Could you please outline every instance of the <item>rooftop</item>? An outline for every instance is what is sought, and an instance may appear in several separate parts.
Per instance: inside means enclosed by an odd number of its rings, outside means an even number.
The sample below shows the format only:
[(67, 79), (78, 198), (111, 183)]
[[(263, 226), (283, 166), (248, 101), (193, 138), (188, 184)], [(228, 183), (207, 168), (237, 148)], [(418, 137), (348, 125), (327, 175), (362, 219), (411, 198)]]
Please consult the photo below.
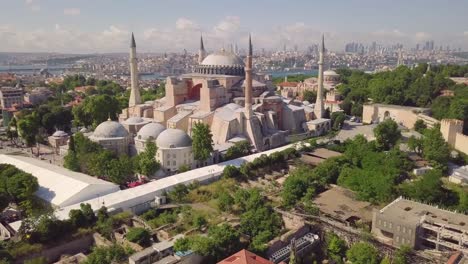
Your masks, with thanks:
[(66, 206), (78, 203), (104, 195), (119, 191), (119, 187), (113, 183), (98, 179), (82, 173), (74, 172), (59, 166), (53, 165), (37, 159), (16, 155), (8, 155), (0, 154), (0, 163), (13, 165), (17, 168), (31, 174), (38, 179), (39, 187), (36, 195), (42, 199), (57, 206)]
[(318, 195), (314, 200), (314, 204), (316, 204), (320, 211), (333, 217), (345, 221), (351, 218), (357, 217), (365, 221), (370, 222), (372, 221), (372, 207), (370, 203), (362, 201), (357, 200), (354, 193), (352, 191), (342, 187), (334, 185), (330, 189)]
[(384, 215), (388, 218), (397, 220), (411, 222), (415, 224), (420, 223), (424, 218), (424, 221), (432, 223), (438, 223), (447, 226), (451, 225), (463, 230), (468, 231), (468, 215), (466, 215), (446, 210), (433, 206), (409, 200), (399, 197), (379, 211), (379, 213)]
[(217, 263), (220, 264), (272, 264), (274, 263), (257, 255), (244, 249), (240, 251), (221, 261)]

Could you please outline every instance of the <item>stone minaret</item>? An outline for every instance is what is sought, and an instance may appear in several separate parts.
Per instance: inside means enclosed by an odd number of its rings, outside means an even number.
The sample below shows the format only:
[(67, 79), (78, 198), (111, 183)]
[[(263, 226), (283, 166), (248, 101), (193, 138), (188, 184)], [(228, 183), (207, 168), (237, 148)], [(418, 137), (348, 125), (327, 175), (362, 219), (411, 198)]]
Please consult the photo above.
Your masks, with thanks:
[(245, 77), (246, 75), (245, 82), (245, 110), (246, 118), (249, 119), (253, 116), (252, 109), (252, 55), (253, 53), (252, 48), (251, 37), (249, 34), (249, 49), (247, 57), (247, 61), (245, 69)]
[(324, 54), (325, 52), (324, 35), (322, 35), (322, 41), (319, 53), (319, 60), (318, 64), (319, 68), (318, 77), (318, 83), (317, 96), (314, 111), (315, 116), (317, 119), (322, 118), (324, 113), (323, 92), (323, 83), (324, 81), (323, 72)]
[(131, 83), (131, 91), (129, 101), (129, 107), (132, 107), (141, 103), (140, 90), (139, 92), (138, 81), (138, 70), (136, 52), (136, 44), (133, 33), (132, 34), (130, 49), (130, 61)]
[(198, 63), (201, 64), (203, 60), (206, 56), (206, 52), (205, 50), (202, 36), (200, 36), (200, 45), (198, 57)]

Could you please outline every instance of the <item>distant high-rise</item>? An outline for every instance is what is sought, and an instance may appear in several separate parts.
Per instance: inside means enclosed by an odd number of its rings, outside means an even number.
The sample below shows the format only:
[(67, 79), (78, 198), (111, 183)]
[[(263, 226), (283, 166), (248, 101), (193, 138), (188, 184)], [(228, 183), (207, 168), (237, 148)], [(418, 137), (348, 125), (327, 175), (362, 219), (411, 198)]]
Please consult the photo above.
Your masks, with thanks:
[(129, 101), (129, 107), (131, 107), (137, 105), (141, 103), (140, 90), (139, 92), (138, 81), (138, 69), (136, 51), (136, 44), (135, 39), (133, 33), (132, 34), (131, 38), (130, 53), (130, 62), (131, 84), (131, 91)]

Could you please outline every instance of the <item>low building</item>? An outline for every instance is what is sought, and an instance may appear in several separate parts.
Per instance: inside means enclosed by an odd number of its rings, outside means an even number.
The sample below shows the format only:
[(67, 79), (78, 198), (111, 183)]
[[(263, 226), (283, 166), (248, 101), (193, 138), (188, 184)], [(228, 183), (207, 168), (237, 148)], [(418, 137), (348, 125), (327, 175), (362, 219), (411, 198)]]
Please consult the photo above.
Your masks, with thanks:
[(307, 129), (311, 132), (313, 136), (320, 136), (328, 132), (331, 128), (331, 119), (319, 118), (317, 119), (316, 119), (306, 122)]
[[(38, 180), (39, 188), (36, 192), (35, 195), (45, 201), (57, 207), (62, 207), (80, 203), (85, 201), (103, 196), (120, 190), (119, 186), (107, 181), (101, 180), (82, 173), (74, 172), (59, 166), (53, 165), (37, 159), (16, 155), (8, 155), (0, 154), (0, 163), (12, 165), (19, 169), (31, 174)], [(101, 204), (105, 201), (101, 200)]]
[(52, 135), (48, 137), (48, 141), (51, 146), (53, 147), (56, 154), (60, 154), (60, 147), (68, 144), (69, 135), (66, 132), (58, 130), (59, 131), (54, 132)]
[(428, 127), (433, 126), (432, 122), (439, 122), (427, 115), (431, 112), (429, 108), (412, 107), (396, 105), (376, 104), (369, 104), (363, 106), (363, 123), (371, 124), (374, 123), (380, 123), (386, 119), (390, 118), (399, 124), (411, 129), (413, 128), (416, 121), (420, 119), (424, 121)]
[(172, 172), (176, 172), (182, 165), (188, 166), (190, 168), (194, 168), (194, 158), (192, 150), (192, 139), (183, 130), (177, 129), (173, 129), (169, 128), (161, 132), (156, 141), (156, 144), (158, 148), (156, 158), (160, 163), (162, 168), (168, 173)]
[(330, 189), (318, 195), (313, 201), (320, 211), (320, 214), (332, 219), (350, 226), (355, 226), (356, 222), (368, 223), (371, 224), (373, 208), (370, 203), (358, 200), (354, 192), (340, 186), (332, 185)]
[(441, 251), (460, 251), (468, 255), (468, 241), (466, 238), (468, 235), (468, 216), (460, 213), (445, 210), (429, 205), (405, 199), (401, 197), (395, 200), (380, 210), (373, 212), (372, 229), (372, 233), (383, 242), (396, 246), (407, 245), (416, 249), (429, 249)]
[(48, 100), (48, 98), (52, 96), (54, 94), (46, 87), (37, 87), (32, 90), (24, 95), (24, 101), (33, 105), (38, 105)]

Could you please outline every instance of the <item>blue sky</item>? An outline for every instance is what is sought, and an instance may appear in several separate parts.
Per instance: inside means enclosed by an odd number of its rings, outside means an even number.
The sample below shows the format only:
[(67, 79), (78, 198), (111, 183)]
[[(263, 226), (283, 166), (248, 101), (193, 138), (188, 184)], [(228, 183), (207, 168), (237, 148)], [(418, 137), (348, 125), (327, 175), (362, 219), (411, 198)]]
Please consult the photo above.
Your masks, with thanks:
[(127, 50), (129, 33), (134, 30), (137, 40), (137, 44), (142, 51), (165, 51), (196, 50), (198, 43), (198, 37), (201, 31), (205, 35), (207, 48), (218, 49), (224, 44), (237, 43), (241, 45), (245, 42), (248, 32), (252, 32), (255, 46), (269, 49), (281, 47), (286, 43), (291, 46), (297, 44), (300, 48), (316, 42), (322, 32), (326, 34), (327, 44), (331, 49), (342, 50), (345, 42), (352, 41), (361, 41), (367, 43), (374, 40), (383, 44), (402, 43), (411, 47), (420, 42), (431, 39), (435, 40), (437, 45), (441, 44), (468, 49), (468, 1), (458, 0), (394, 0), (390, 1), (368, 0), (317, 1), (313, 0), (238, 0), (232, 1), (214, 0), (25, 0), (0, 0), (0, 51), (46, 51), (69, 52), (110, 52)]

